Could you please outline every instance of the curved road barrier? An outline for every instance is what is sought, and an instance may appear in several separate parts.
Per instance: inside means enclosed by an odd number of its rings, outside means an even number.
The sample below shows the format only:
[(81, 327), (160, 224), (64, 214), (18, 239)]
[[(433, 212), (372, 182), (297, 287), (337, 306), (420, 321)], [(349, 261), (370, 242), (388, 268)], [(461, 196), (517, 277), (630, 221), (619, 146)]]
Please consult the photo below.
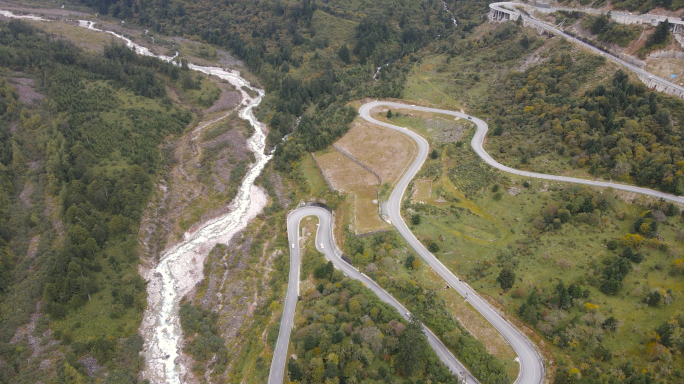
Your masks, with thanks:
[[(410, 315), (407, 309), (374, 281), (343, 260), (341, 251), (335, 245), (332, 229), (334, 220), (330, 212), (324, 208), (311, 206), (305, 206), (293, 211), (288, 215), (287, 222), (288, 237), (290, 245), (290, 265), (288, 289), (284, 303), (279, 335), (274, 352), (269, 375), (269, 384), (283, 384), (285, 365), (289, 358), (287, 354), (290, 337), (299, 290), (301, 255), (299, 244), (299, 223), (305, 216), (318, 216), (319, 222), (315, 242), (316, 249), (323, 253), (326, 259), (333, 262), (334, 266), (341, 271), (348, 277), (361, 281), (367, 288), (371, 290), (384, 302), (394, 307), (404, 318), (408, 319)], [(480, 384), (459, 361), (458, 361), (447, 347), (427, 327), (423, 326), (428, 342), (445, 365), (462, 380), (469, 384)]]

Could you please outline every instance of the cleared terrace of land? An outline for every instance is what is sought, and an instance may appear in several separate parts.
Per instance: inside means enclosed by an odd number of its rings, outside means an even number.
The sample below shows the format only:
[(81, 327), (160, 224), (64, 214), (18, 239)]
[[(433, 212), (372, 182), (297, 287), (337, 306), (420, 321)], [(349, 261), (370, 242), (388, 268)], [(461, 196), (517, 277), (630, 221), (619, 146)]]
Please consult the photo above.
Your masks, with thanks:
[[(379, 175), (383, 183), (389, 183), (393, 186), (397, 182), (417, 153), (416, 145), (406, 136), (397, 134), (388, 129), (374, 126), (356, 120), (349, 132), (334, 144), (339, 148), (350, 155), (366, 167)], [(354, 195), (354, 230), (359, 234), (391, 228), (379, 216), (377, 203), (379, 183), (376, 176), (341, 152), (334, 149), (330, 149), (314, 154), (322, 171), (337, 190)]]
[(389, 225), (380, 219), (377, 204), (373, 202), (377, 197), (378, 181), (377, 177), (349, 158), (336, 150), (326, 150), (316, 154), (316, 159), (323, 172), (336, 190), (353, 195), (354, 219), (353, 225), (357, 234), (379, 230), (388, 229)]
[(415, 157), (417, 150), (415, 143), (406, 136), (397, 134), (391, 130), (355, 121), (348, 133), (336, 142), (336, 146), (351, 154), (359, 161), (380, 175), (383, 184), (388, 182), (393, 185), (403, 174), (410, 161)]

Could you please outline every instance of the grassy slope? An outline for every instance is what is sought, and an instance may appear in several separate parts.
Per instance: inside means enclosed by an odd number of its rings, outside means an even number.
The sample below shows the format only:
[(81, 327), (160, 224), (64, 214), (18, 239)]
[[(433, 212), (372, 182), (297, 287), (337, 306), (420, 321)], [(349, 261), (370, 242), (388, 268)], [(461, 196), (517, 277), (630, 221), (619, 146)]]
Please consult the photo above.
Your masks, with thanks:
[[(560, 191), (570, 187), (559, 184), (533, 181), (530, 188), (522, 187), (522, 179), (495, 171), (494, 178), (485, 183), (474, 182), (483, 175), (457, 168), (460, 163), (481, 162), (468, 146), (447, 148), (443, 162), (452, 164), (452, 180), (468, 187), (470, 199), (457, 190), (451, 190), (461, 201), (449, 206), (432, 201), (431, 205), (413, 204), (407, 212), (417, 211), (425, 216), (420, 225), (412, 227), (417, 236), (428, 244), (443, 236), (438, 257), (457, 274), (466, 277), (475, 288), (499, 301), (509, 313), (516, 314), (526, 294), (534, 289), (552, 297), (557, 282), (578, 283), (591, 291), (590, 296), (568, 312), (555, 310), (551, 304), (548, 310), (550, 315), (537, 326), (541, 334), (546, 334), (548, 344), (565, 369), (581, 367), (582, 372), (598, 364), (604, 369), (631, 359), (637, 367), (649, 367), (662, 375), (663, 363), (654, 362), (645, 354), (650, 332), (677, 313), (677, 304), (654, 308), (646, 307), (643, 302), (646, 294), (654, 289), (673, 292), (684, 292), (684, 285), (678, 277), (672, 275), (672, 260), (684, 251), (677, 239), (681, 218), (669, 218), (661, 228), (660, 234), (670, 247), (666, 252), (642, 247), (647, 259), (626, 277), (621, 294), (614, 296), (603, 294), (598, 288), (597, 278), (603, 265), (601, 261), (615, 256), (618, 251), (607, 251), (605, 245), (609, 239), (618, 239), (630, 232), (631, 225), (641, 213), (658, 203), (647, 199), (638, 199), (633, 205), (616, 198), (610, 211), (603, 214), (601, 223), (597, 228), (590, 225), (573, 222), (563, 225), (562, 229), (541, 232), (533, 227), (531, 222), (550, 202), (562, 200)], [(588, 318), (594, 316), (605, 318), (613, 316), (624, 325), (617, 333), (604, 335), (601, 345), (611, 351), (615, 357), (610, 363), (596, 363), (591, 360), (592, 347), (581, 341), (575, 346), (553, 346), (559, 342), (547, 324), (558, 325), (574, 317)], [(499, 255), (517, 251), (516, 283), (511, 294), (503, 294), (496, 280), (499, 270)], [(482, 211), (504, 224), (510, 233), (503, 232), (485, 221), (478, 211)], [(495, 193), (487, 191), (495, 184), (499, 185), (503, 196), (499, 201), (494, 198)], [(583, 305), (587, 302), (601, 306), (590, 315)], [(506, 192), (510, 187), (521, 191), (515, 197)], [(615, 191), (605, 190), (596, 192), (613, 195)], [(592, 328), (591, 324), (579, 323), (586, 328)], [(448, 184), (443, 176), (442, 185)]]

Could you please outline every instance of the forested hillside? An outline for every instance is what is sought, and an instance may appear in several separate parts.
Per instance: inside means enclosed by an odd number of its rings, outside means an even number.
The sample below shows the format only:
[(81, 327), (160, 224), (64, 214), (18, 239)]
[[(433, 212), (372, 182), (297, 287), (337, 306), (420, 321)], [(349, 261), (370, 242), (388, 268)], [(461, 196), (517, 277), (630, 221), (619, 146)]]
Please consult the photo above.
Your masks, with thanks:
[[(608, 64), (558, 38), (537, 37), (534, 31), (515, 24), (485, 25), (488, 1), (71, 0), (107, 17), (136, 24), (163, 35), (194, 39), (230, 50), (256, 75), (268, 95), (257, 111), (259, 120), (269, 123), (270, 146), (277, 146), (272, 168), (260, 179), (274, 203), (241, 236), (251, 266), (278, 253), (265, 298), (249, 311), (255, 322), (235, 330), (232, 344), (221, 343), (224, 319), (207, 310), (209, 281), (198, 285), (197, 299), (183, 305), (180, 319), (187, 338), (185, 350), (195, 363), (195, 375), (235, 382), (264, 380), (277, 327), (279, 303), (287, 277), (285, 211), (280, 211), (290, 203), (324, 198), (343, 217), (346, 196), (327, 191), (315, 194), (310, 175), (318, 170), (303, 166), (307, 153), (327, 147), (347, 131), (357, 112), (347, 103), (367, 97), (446, 101), (489, 120), (491, 128), (487, 151), (510, 166), (557, 174), (569, 170), (684, 195), (684, 161), (678, 127), (684, 116), (683, 102), (648, 89)], [(139, 355), (143, 340), (137, 334), (141, 311), (145, 308), (145, 281), (139, 277), (136, 234), (156, 176), (175, 160), (165, 138), (182, 133), (194, 114), (173, 104), (175, 99), (166, 88), (196, 88), (199, 83), (186, 70), (151, 58), (139, 57), (121, 45), (108, 45), (101, 55), (84, 53), (63, 40), (45, 35), (20, 21), (0, 24), (0, 382), (136, 382), (143, 360)], [(558, 203), (534, 206), (533, 216), (518, 218), (508, 206), (511, 224), (502, 231), (512, 252), (492, 253), (492, 245), (472, 253), (466, 240), (457, 245), (474, 263), (455, 267), (554, 344), (551, 348), (560, 360), (557, 382), (611, 382), (603, 370), (615, 370), (615, 377), (647, 382), (653, 377), (627, 360), (618, 364), (618, 346), (594, 343), (583, 332), (617, 335), (616, 314), (579, 304), (581, 299), (603, 298), (604, 302), (627, 292), (628, 271), (649, 267), (643, 273), (679, 279), (684, 261), (656, 240), (659, 221), (674, 242), (675, 226), (682, 223), (673, 207), (646, 205), (637, 218), (626, 203), (613, 203), (633, 216), (603, 206), (606, 200), (594, 192), (553, 190), (543, 198)], [(316, 286), (306, 298), (294, 348), (301, 355), (288, 366), (291, 378), (391, 379), (411, 365), (406, 359), (398, 364), (401, 324), (381, 310), (372, 316), (373, 299), (358, 286), (324, 271), (323, 265), (313, 272)], [(505, 363), (494, 357), (449, 315), (435, 289), (424, 288), (411, 278), (427, 272), (412, 255), (390, 260), (393, 249), (407, 248), (386, 233), (362, 239), (344, 233), (341, 240), (356, 263), (433, 328), (483, 382), (505, 383), (510, 378)], [(449, 220), (439, 231), (421, 236), (436, 253), (453, 239), (443, 237), (467, 211), (455, 206), (479, 194), (476, 202), (497, 206), (520, 190), (510, 180), (496, 178), (462, 144), (442, 148), (455, 163), (445, 162), (446, 174), (466, 195), (454, 197), (436, 215), (426, 203), (407, 206), (419, 217)], [(515, 289), (516, 255), (531, 256), (528, 245), (562, 230), (593, 232), (607, 218), (622, 226), (618, 233), (594, 241), (602, 254), (570, 260), (577, 267), (571, 282), (564, 259), (538, 259), (545, 280)], [(657, 324), (643, 312), (641, 333), (658, 331), (648, 337), (632, 332), (631, 344), (647, 343), (628, 352), (648, 351), (660, 378), (681, 377), (677, 369), (665, 371), (674, 351), (681, 351), (681, 315), (662, 323), (676, 295), (653, 286), (634, 293), (634, 304), (658, 309)], [(587, 17), (584, 25), (602, 41), (624, 45), (637, 33), (632, 29), (610, 23), (607, 17)], [(616, 8), (640, 12), (656, 7), (679, 8), (681, 0), (612, 1)], [(323, 363), (322, 351), (329, 355), (356, 342), (354, 359), (333, 355), (342, 365)], [(218, 255), (205, 265), (205, 275), (229, 275)], [(15, 84), (32, 82), (38, 102), (22, 99)], [(204, 152), (198, 172), (205, 179), (210, 178), (212, 151)], [(346, 314), (330, 323), (312, 309)], [(435, 363), (413, 370), (447, 376)], [(490, 268), (512, 272), (495, 283)], [(534, 197), (528, 181), (519, 202)], [(367, 377), (351, 370), (370, 366), (374, 371)], [(651, 47), (659, 47), (665, 34), (654, 34)], [(242, 177), (247, 161), (240, 161), (236, 178)], [(438, 152), (429, 165), (447, 161)], [(643, 237), (650, 239), (633, 246), (626, 242)], [(345, 300), (355, 296), (363, 311)], [(411, 75), (414, 87), (407, 91), (406, 80)], [(629, 232), (620, 222), (631, 219)], [(385, 343), (373, 349), (382, 335)]]
[[(82, 0), (83, 4), (93, 7), (102, 13), (147, 26), (162, 34), (193, 36), (229, 50), (245, 61), (249, 69), (260, 78), (267, 92), (267, 97), (260, 116), (271, 124), (270, 144), (280, 143), (280, 138), (294, 131), (296, 119), (301, 118), (295, 132), (286, 143), (277, 146), (275, 163), (278, 169), (289, 171), (290, 164), (303, 154), (324, 148), (346, 132), (356, 112), (345, 105), (348, 101), (365, 97), (400, 97), (406, 72), (417, 57), (412, 54), (433, 40), (468, 31), (483, 21), (481, 16), (486, 10), (487, 1), (447, 2), (460, 21), (456, 28), (442, 1), (407, 2), (390, 0), (375, 2), (334, 1), (330, 2), (265, 0), (256, 2), (243, 0), (228, 2), (153, 1), (142, 3)], [(384, 66), (374, 81), (373, 76), (378, 66)]]
[[(642, 82), (630, 82), (626, 73), (622, 71), (615, 72), (610, 82), (599, 84), (576, 97), (569, 97), (589, 69), (596, 67), (590, 58), (578, 63), (566, 55), (557, 57), (522, 74), (511, 76), (500, 98), (514, 101), (506, 107), (502, 106), (493, 122), (493, 135), (507, 135), (491, 143), (503, 159), (514, 157), (525, 167), (530, 162), (540, 163), (535, 157), (555, 151), (560, 158), (559, 168), (585, 168), (593, 175), (625, 181), (679, 195), (684, 194), (684, 159), (677, 125), (684, 117), (684, 104), (681, 100), (648, 90)], [(543, 136), (544, 146), (535, 145), (530, 139), (540, 140)]]
[[(0, 163), (0, 248), (0, 383), (66, 382), (85, 382), (93, 366), (106, 367), (108, 383), (135, 383), (142, 361), (138, 354), (143, 342), (137, 332), (142, 309), (146, 307), (145, 283), (137, 273), (137, 229), (157, 172), (170, 160), (158, 147), (165, 138), (182, 132), (193, 117), (191, 113), (173, 105), (167, 94), (167, 85), (179, 79), (185, 70), (155, 59), (137, 56), (126, 47), (115, 45), (107, 46), (101, 55), (84, 53), (68, 42), (46, 35), (20, 20), (0, 24), (0, 128), (2, 139)], [(12, 84), (34, 85), (21, 88), (23, 96), (32, 92), (39, 101), (24, 100)]]

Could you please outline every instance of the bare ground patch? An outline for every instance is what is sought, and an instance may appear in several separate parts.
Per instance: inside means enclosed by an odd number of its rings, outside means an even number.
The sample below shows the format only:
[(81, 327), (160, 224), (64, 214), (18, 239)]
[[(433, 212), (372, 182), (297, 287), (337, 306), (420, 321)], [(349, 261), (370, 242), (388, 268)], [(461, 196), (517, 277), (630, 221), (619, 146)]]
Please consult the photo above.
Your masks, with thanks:
[(352, 192), (361, 187), (377, 185), (377, 178), (372, 174), (356, 163), (336, 150), (331, 150), (323, 153), (316, 154), (316, 158), (323, 171), (336, 189), (345, 192)]
[(19, 101), (26, 104), (29, 104), (34, 102), (43, 100), (45, 96), (35, 91), (33, 87), (35, 80), (30, 78), (20, 78), (10, 78), (10, 82), (12, 86), (16, 89), (19, 96)]
[(432, 180), (417, 180), (414, 182), (413, 193), (411, 199), (425, 203), (430, 199), (432, 186)]
[[(645, 70), (649, 71), (657, 76), (668, 80), (681, 86), (684, 86), (684, 60), (672, 58), (647, 58)], [(675, 78), (672, 78), (671, 75), (675, 75)]]
[(232, 85), (222, 83), (218, 86), (220, 86), (222, 92), (220, 98), (210, 108), (205, 111), (207, 113), (211, 113), (223, 111), (233, 109), (240, 103), (240, 93), (236, 91)]

